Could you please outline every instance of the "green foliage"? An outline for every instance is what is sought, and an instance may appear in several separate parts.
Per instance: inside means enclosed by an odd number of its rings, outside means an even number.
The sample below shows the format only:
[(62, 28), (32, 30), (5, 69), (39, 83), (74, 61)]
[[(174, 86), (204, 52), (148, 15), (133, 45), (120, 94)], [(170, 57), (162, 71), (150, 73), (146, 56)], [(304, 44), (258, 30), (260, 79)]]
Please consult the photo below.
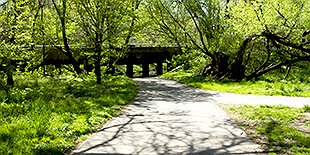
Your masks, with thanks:
[(209, 90), (214, 90), (226, 92), (245, 94), (269, 95), (286, 96), (297, 96), (310, 97), (310, 87), (309, 85), (310, 81), (299, 81), (297, 77), (295, 80), (283, 80), (274, 74), (268, 75), (268, 74), (260, 80), (256, 81), (243, 81), (237, 82), (226, 79), (219, 81), (215, 80), (211, 77), (200, 76), (185, 72), (169, 72), (161, 76), (161, 77), (178, 81), (194, 87)]
[[(266, 0), (252, 1), (230, 1), (226, 3), (223, 1), (213, 0), (209, 1), (203, 0), (175, 1), (156, 0), (149, 2), (151, 5), (149, 11), (158, 27), (161, 32), (173, 43), (191, 48), (188, 55), (182, 57), (191, 57), (192, 53), (201, 52), (190, 61), (203, 62), (198, 65), (195, 63), (188, 63), (187, 59), (178, 59), (178, 65), (186, 66), (183, 68), (199, 73), (208, 74), (212, 74), (219, 79), (225, 76), (232, 79), (241, 80), (244, 78), (250, 79), (259, 77), (266, 73), (283, 67), (287, 67), (299, 61), (309, 61), (309, 35), (306, 35), (309, 30), (309, 21), (310, 13), (307, 8), (310, 4), (308, 0), (299, 0), (292, 2), (288, 0), (282, 0), (270, 1)], [(200, 65), (209, 66), (204, 68)]]
[(8, 104), (4, 102), (3, 93), (5, 92), (0, 91), (0, 145), (1, 149), (0, 154), (62, 154), (68, 149), (76, 144), (76, 140), (83, 135), (95, 131), (100, 125), (119, 113), (123, 106), (135, 97), (136, 89), (135, 85), (132, 80), (125, 77), (115, 77), (107, 76), (103, 77), (103, 84), (99, 85), (95, 85), (94, 76), (83, 76), (75, 77), (70, 75), (51, 78), (38, 75), (18, 75), (16, 78), (16, 86), (11, 91), (12, 104)]
[(283, 154), (281, 153), (290, 154), (310, 154), (310, 137), (309, 133), (305, 133), (298, 130), (298, 126), (294, 126), (292, 123), (305, 115), (303, 109), (300, 109), (282, 106), (265, 106), (267, 105), (257, 106), (243, 105), (239, 106), (230, 107), (228, 110), (242, 127), (247, 131), (251, 132), (250, 135), (256, 139), (263, 140), (260, 142), (267, 144), (268, 151)]
[[(125, 56), (126, 51), (106, 50), (106, 47), (124, 47), (128, 45), (157, 46), (179, 46), (184, 47), (184, 53), (173, 61), (173, 65), (196, 73), (213, 74), (221, 78), (222, 76), (231, 77), (233, 73), (251, 79), (254, 75), (260, 76), (271, 70), (281, 68), (287, 68), (298, 61), (309, 61), (309, 35), (305, 32), (309, 31), (310, 15), (309, 9), (310, 4), (308, 0), (297, 0), (292, 2), (288, 0), (280, 0), (270, 1), (266, 0), (252, 1), (230, 1), (226, 3), (221, 0), (190, 0), (184, 1), (162, 0), (125, 0), (121, 1), (113, 0), (55, 0), (51, 1), (9, 0), (0, 8), (1, 14), (0, 18), (1, 48), (5, 45), (11, 47), (29, 45), (62, 45), (67, 43), (72, 47), (89, 47), (96, 48), (96, 50), (74, 51), (67, 48), (62, 50), (74, 63), (79, 58), (88, 57), (91, 64), (96, 64), (96, 74), (100, 77), (100, 64), (109, 64), (108, 68), (113, 67), (117, 58)], [(11, 53), (20, 59), (26, 59), (29, 64), (36, 66), (42, 62), (42, 57), (46, 56), (45, 50), (34, 50), (24, 54), (15, 48), (9, 48), (8, 52), (0, 52), (0, 57), (4, 57), (5, 53)], [(266, 35), (266, 31), (280, 37), (280, 41)], [(72, 67), (76, 70), (80, 70), (77, 63)], [(243, 43), (249, 38), (249, 43), (242, 47)], [(234, 73), (233, 69), (239, 70), (242, 74)], [(68, 70), (73, 68), (69, 65)]]
[(91, 45), (94, 47), (99, 45), (95, 45), (104, 43), (108, 45), (117, 45), (118, 39), (121, 35), (121, 31), (126, 29), (126, 24), (128, 24), (130, 19), (129, 14), (131, 13), (130, 6), (130, 0), (121, 1), (113, 0), (74, 0), (75, 10), (73, 11), (77, 12), (78, 17), (79, 21), (77, 24), (80, 26), (84, 36), (86, 45)]
[[(290, 1), (288, 0), (277, 0), (273, 1), (263, 0), (258, 1), (239, 1), (236, 3), (230, 3), (228, 6), (228, 10), (229, 18), (224, 19), (225, 26), (227, 29), (225, 32), (226, 36), (232, 36), (235, 40), (230, 45), (235, 45), (232, 49), (238, 50), (243, 41), (248, 37), (254, 34), (262, 35), (262, 33), (267, 31), (277, 35), (283, 38), (284, 42), (291, 43), (301, 47), (310, 48), (302, 42), (306, 42), (310, 39), (307, 36), (303, 37), (303, 33), (309, 30), (310, 18), (310, 13), (308, 9), (310, 5), (309, 1), (305, 0)], [(243, 64), (246, 68), (246, 74), (248, 75), (254, 72), (258, 72), (268, 68), (273, 65), (280, 64), (278, 63), (292, 60), (297, 56), (302, 57), (309, 57), (308, 53), (304, 51), (287, 45), (283, 46), (279, 42), (267, 37), (267, 38), (257, 36), (252, 39), (243, 53), (245, 58)], [(268, 42), (272, 40), (272, 45)]]
[(176, 69), (173, 70), (176, 71), (184, 71), (192, 73), (200, 73), (203, 68), (210, 62), (204, 58), (202, 53), (200, 51), (196, 50), (192, 50), (184, 48), (183, 49), (184, 54), (174, 56), (171, 62), (171, 67)]
[(306, 112), (310, 112), (310, 105), (305, 105), (303, 108), (304, 111)]

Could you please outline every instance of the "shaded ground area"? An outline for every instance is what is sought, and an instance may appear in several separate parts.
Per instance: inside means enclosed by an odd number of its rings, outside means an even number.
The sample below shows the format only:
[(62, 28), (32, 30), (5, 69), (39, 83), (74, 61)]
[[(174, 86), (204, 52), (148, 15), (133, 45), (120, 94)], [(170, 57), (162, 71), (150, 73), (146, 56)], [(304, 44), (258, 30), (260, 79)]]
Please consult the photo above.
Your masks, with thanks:
[(140, 84), (140, 90), (137, 98), (133, 104), (129, 105), (122, 115), (115, 118), (107, 124), (98, 132), (92, 136), (75, 150), (73, 154), (87, 155), (104, 154), (141, 154), (145, 155), (158, 154), (264, 154), (260, 146), (252, 142), (243, 131), (234, 125), (227, 114), (214, 103), (218, 102), (215, 100), (216, 94), (210, 93), (185, 86), (176, 82), (154, 78), (146, 78), (144, 79), (134, 79)]

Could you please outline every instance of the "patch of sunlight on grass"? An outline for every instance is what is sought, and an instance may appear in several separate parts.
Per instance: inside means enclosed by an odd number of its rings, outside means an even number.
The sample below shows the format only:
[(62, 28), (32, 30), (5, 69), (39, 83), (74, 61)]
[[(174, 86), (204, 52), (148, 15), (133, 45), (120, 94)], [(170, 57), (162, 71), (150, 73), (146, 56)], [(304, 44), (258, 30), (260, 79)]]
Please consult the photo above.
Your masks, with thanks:
[(262, 143), (266, 147), (268, 151), (275, 153), (296, 154), (310, 154), (310, 134), (298, 130), (296, 126), (292, 125), (294, 121), (300, 118), (305, 115), (305, 110), (301, 108), (294, 108), (282, 106), (269, 106), (265, 105), (259, 106), (241, 105), (235, 106), (227, 105), (223, 105), (223, 106), (243, 129), (247, 132), (249, 136), (253, 137), (257, 142)]
[(102, 85), (96, 85), (95, 76), (85, 76), (75, 77), (70, 75), (57, 77), (48, 77), (29, 75), (18, 75), (16, 78), (16, 87), (11, 90), (11, 104), (6, 104), (0, 90), (0, 154), (62, 154), (71, 147), (75, 145), (79, 137), (85, 137), (84, 135), (94, 131), (113, 116), (119, 114), (123, 106), (133, 100), (136, 94), (136, 87), (134, 82), (130, 79), (126, 77), (120, 76), (115, 77), (111, 76), (104, 76)]

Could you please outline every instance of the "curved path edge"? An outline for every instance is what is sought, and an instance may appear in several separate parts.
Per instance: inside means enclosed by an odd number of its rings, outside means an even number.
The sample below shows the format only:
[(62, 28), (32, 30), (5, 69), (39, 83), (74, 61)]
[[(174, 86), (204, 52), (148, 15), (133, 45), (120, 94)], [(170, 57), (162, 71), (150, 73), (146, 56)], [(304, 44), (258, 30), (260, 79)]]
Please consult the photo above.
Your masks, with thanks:
[(258, 105), (268, 105), (272, 106), (276, 105), (280, 105), (297, 108), (301, 108), (307, 105), (309, 105), (310, 107), (310, 97), (298, 97), (280, 96), (276, 96), (256, 95), (238, 94), (232, 93), (228, 93), (216, 91), (198, 89), (211, 95), (210, 99), (211, 99), (216, 103), (233, 104), (237, 104)]
[(127, 107), (120, 116), (114, 118), (108, 123), (103, 126), (101, 130), (91, 136), (83, 143), (78, 146), (72, 153), (81, 155), (130, 154), (152, 155), (167, 154), (191, 154), (195, 155), (214, 154), (224, 155), (228, 154), (266, 154), (260, 145), (256, 144), (238, 127), (233, 123), (225, 111), (218, 107), (217, 103), (238, 104), (267, 104), (271, 105), (276, 104), (302, 106), (310, 100), (309, 98), (273, 97), (266, 97), (247, 95), (240, 95), (210, 91), (206, 91), (189, 87), (185, 85), (173, 81), (156, 78), (138, 78), (134, 79), (139, 85), (139, 90), (138, 95), (134, 102)]

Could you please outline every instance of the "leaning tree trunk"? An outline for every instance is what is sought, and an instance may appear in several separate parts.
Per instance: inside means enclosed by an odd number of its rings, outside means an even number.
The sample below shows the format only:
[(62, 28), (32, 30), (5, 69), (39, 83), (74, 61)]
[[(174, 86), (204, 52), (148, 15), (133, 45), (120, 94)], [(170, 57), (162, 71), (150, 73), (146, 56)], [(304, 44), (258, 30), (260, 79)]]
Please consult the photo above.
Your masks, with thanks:
[(245, 73), (246, 69), (244, 65), (243, 66), (244, 56), (245, 55), (248, 44), (255, 38), (262, 36), (258, 34), (254, 34), (249, 36), (242, 42), (242, 43), (237, 53), (237, 55), (234, 59), (234, 61), (231, 66), (230, 71), (230, 73), (229, 78), (232, 79), (239, 81), (245, 78), (246, 77)]
[(62, 1), (62, 10), (56, 5), (55, 0), (52, 0), (53, 5), (56, 10), (60, 20), (61, 24), (61, 28), (63, 41), (65, 49), (65, 51), (62, 50), (66, 56), (70, 59), (70, 63), (74, 66), (73, 67), (77, 74), (79, 74), (83, 72), (83, 70), (81, 69), (79, 64), (73, 55), (69, 46), (68, 39), (66, 31), (66, 10), (67, 4), (65, 0)]

